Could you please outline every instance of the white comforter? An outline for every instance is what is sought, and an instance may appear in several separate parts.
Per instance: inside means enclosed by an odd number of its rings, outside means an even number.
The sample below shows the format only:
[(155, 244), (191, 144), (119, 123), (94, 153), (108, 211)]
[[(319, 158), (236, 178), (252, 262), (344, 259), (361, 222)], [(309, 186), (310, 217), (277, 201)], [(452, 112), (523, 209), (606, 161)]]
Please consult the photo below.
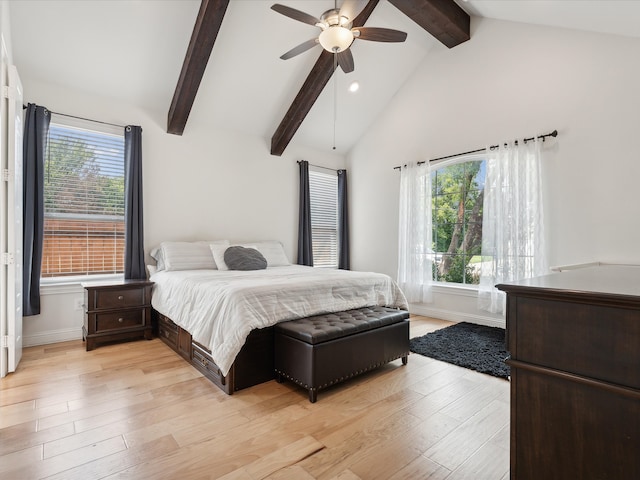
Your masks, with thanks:
[(155, 282), (152, 298), (152, 306), (191, 334), (194, 340), (210, 349), (214, 361), (225, 376), (250, 332), (255, 329), (273, 325), (279, 322), (324, 313), (377, 305), (408, 309), (407, 302), (402, 292), (389, 276), (376, 273), (323, 269), (293, 265), (254, 271), (226, 271), (212, 270), (162, 271), (156, 273), (149, 278)]

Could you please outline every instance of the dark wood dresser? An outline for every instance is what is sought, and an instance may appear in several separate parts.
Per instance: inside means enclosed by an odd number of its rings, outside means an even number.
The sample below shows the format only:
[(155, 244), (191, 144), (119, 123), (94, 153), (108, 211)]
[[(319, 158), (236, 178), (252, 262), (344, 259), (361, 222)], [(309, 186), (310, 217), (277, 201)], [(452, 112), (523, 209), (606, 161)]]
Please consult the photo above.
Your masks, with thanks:
[(151, 308), (151, 294), (153, 283), (145, 280), (123, 280), (121, 281), (109, 282), (83, 283), (82, 285), (85, 290), (85, 316), (83, 328), (83, 338), (86, 342), (86, 351), (93, 350), (97, 344), (125, 340), (130, 340), (143, 337), (147, 339), (152, 339)]
[(524, 480), (559, 479), (606, 479), (615, 480), (640, 479), (640, 267), (603, 265), (558, 273), (497, 287), (507, 293), (507, 349), (510, 353), (511, 383), (511, 479)]

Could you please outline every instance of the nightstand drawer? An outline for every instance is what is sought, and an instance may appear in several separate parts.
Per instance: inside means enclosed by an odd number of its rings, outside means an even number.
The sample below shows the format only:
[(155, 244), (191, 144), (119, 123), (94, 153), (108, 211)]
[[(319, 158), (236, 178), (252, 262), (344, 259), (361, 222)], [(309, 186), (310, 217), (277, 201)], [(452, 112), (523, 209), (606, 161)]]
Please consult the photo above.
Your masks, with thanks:
[(95, 321), (95, 333), (101, 333), (107, 331), (124, 329), (134, 327), (141, 327), (145, 326), (145, 318), (146, 310), (142, 308), (132, 310), (122, 310), (117, 312), (99, 313), (93, 314)]
[(145, 290), (142, 286), (137, 288), (115, 289), (105, 289), (95, 290), (93, 295), (90, 295), (88, 299), (88, 310), (123, 308), (140, 306), (145, 305)]

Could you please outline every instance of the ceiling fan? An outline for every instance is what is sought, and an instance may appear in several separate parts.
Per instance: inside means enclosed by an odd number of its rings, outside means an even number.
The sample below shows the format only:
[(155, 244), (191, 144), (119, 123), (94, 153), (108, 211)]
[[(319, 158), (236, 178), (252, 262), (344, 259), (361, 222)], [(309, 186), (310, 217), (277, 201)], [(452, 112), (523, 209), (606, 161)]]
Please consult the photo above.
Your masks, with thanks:
[(302, 53), (319, 44), (326, 50), (336, 55), (337, 63), (346, 74), (354, 71), (354, 62), (352, 54), (349, 48), (356, 39), (383, 42), (404, 42), (407, 36), (405, 32), (387, 28), (365, 27), (353, 27), (353, 20), (362, 8), (363, 0), (345, 0), (341, 8), (337, 9), (337, 0), (334, 0), (334, 8), (326, 11), (318, 18), (293, 8), (279, 4), (272, 5), (271, 9), (292, 19), (318, 27), (321, 31), (318, 36), (306, 41), (283, 54), (280, 58), (286, 60)]

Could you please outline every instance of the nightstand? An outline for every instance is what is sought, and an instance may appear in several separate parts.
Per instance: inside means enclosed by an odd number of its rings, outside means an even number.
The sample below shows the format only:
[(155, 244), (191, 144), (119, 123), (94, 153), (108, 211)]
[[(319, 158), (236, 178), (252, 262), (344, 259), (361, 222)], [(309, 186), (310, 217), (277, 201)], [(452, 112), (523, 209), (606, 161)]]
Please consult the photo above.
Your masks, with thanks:
[(83, 329), (83, 338), (86, 342), (86, 350), (89, 351), (94, 349), (98, 343), (103, 343), (136, 339), (143, 337), (149, 340), (152, 339), (151, 308), (151, 294), (153, 282), (145, 280), (120, 280), (122, 281), (107, 282), (83, 283), (82, 285), (85, 290), (85, 315)]

